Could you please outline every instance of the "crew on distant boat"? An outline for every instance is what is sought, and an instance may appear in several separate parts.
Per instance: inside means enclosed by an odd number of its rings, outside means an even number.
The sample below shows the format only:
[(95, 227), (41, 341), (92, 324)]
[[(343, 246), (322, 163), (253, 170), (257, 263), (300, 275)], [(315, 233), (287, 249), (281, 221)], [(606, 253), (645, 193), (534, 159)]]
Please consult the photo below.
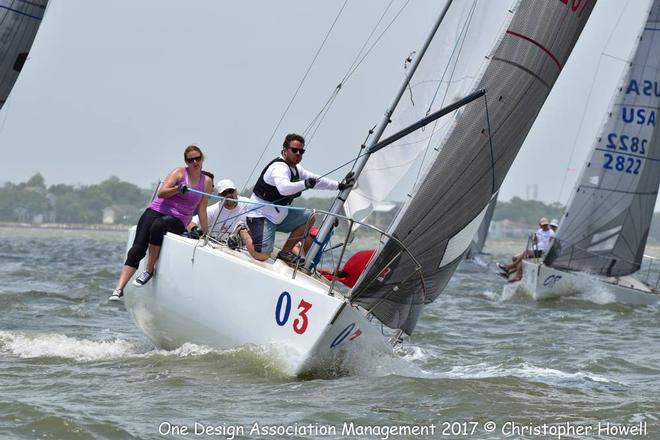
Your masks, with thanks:
[(145, 271), (134, 280), (134, 284), (139, 287), (147, 283), (153, 275), (165, 233), (169, 232), (181, 234), (186, 230), (186, 226), (191, 222), (194, 210), (199, 206), (199, 222), (203, 233), (208, 232), (207, 211), (207, 197), (193, 192), (187, 192), (189, 187), (201, 191), (208, 192), (212, 191), (212, 180), (201, 173), (204, 156), (200, 148), (194, 145), (189, 145), (184, 152), (184, 157), (187, 167), (177, 167), (167, 176), (156, 197), (142, 215), (138, 223), (133, 244), (128, 254), (115, 289), (109, 299), (115, 301), (122, 298), (124, 288), (139, 266), (140, 261), (145, 257), (148, 248), (149, 254)]
[[(501, 263), (497, 263), (503, 275), (508, 277), (515, 272), (516, 276), (512, 279), (508, 280), (512, 282), (522, 280), (522, 262), (523, 258), (540, 258), (547, 252), (550, 247), (551, 243), (555, 236), (555, 230), (551, 229), (547, 218), (543, 217), (539, 220), (539, 228), (535, 233), (532, 240), (532, 249), (528, 249), (521, 254), (512, 257), (512, 263), (507, 265)], [(553, 218), (553, 222), (558, 225), (557, 221)]]
[(556, 235), (559, 224), (557, 219), (552, 219), (549, 224), (550, 229), (556, 234), (554, 235)]
[[(352, 186), (355, 180), (351, 172), (340, 182), (319, 176), (304, 169), (300, 164), (304, 153), (305, 139), (299, 134), (288, 134), (285, 138), (281, 155), (270, 162), (262, 171), (253, 189), (252, 201), (288, 206), (307, 189), (343, 190)], [(302, 258), (295, 255), (292, 251), (294, 246), (303, 236), (308, 225), (313, 225), (315, 220), (310, 210), (294, 209), (259, 205), (255, 208), (248, 209), (247, 224), (255, 249), (254, 258), (261, 261), (268, 260), (273, 249), (276, 231), (289, 232), (289, 237), (277, 257), (291, 264), (302, 263)], [(307, 250), (311, 245), (311, 237), (308, 236), (304, 246)]]

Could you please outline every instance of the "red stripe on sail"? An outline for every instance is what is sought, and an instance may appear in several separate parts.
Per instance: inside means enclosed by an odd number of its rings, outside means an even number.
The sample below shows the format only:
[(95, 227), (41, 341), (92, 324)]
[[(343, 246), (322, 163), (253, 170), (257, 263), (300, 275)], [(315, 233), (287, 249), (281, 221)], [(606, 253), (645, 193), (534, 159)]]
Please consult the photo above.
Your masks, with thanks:
[(516, 36), (530, 42), (538, 47), (550, 56), (551, 58), (556, 64), (559, 69), (561, 69), (561, 65), (559, 61), (555, 55), (548, 49), (540, 43), (529, 37), (518, 33), (513, 31), (507, 30), (506, 33), (511, 35)]

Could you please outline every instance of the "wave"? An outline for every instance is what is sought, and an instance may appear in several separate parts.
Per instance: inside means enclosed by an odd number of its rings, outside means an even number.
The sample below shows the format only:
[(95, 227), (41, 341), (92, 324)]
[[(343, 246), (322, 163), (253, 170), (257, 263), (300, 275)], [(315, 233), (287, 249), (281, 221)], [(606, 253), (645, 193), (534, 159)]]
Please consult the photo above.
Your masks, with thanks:
[(48, 359), (53, 358), (85, 362), (162, 358), (202, 358), (206, 356), (215, 356), (223, 363), (232, 369), (253, 371), (257, 375), (265, 376), (287, 377), (286, 373), (278, 362), (280, 351), (278, 347), (248, 345), (234, 348), (222, 349), (189, 343), (172, 350), (157, 349), (118, 338), (111, 338), (103, 340), (96, 340), (73, 337), (61, 334), (47, 334), (39, 333), (29, 334), (0, 331), (0, 354), (6, 354), (25, 359)]
[(450, 371), (440, 374), (447, 378), (474, 379), (500, 378), (503, 377), (515, 377), (551, 385), (570, 386), (588, 383), (613, 384), (616, 383), (602, 376), (581, 371), (570, 373), (555, 369), (543, 367), (538, 367), (525, 362), (512, 366), (507, 366), (503, 364), (494, 365), (483, 363), (472, 365), (451, 367)]
[(23, 358), (49, 358), (54, 357), (58, 358), (71, 359), (78, 361), (96, 361), (123, 358), (135, 354), (135, 346), (130, 342), (119, 339), (100, 341), (96, 341), (71, 337), (59, 334), (23, 334), (0, 331), (0, 353), (7, 353)]

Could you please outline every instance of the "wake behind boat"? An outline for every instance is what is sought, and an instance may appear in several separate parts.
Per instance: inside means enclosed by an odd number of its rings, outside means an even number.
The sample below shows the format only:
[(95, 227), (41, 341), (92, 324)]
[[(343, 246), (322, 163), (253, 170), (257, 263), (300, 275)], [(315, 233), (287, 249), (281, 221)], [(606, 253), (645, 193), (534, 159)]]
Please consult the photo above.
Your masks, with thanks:
[[(660, 300), (656, 287), (659, 267), (650, 260), (644, 263), (644, 253), (660, 182), (660, 140), (657, 117), (660, 106), (660, 0), (653, 0), (630, 61), (623, 73), (623, 78), (606, 113), (603, 130), (595, 142), (571, 201), (568, 205), (553, 245), (543, 262), (524, 261), (522, 287), (537, 299), (572, 295), (602, 288), (611, 296), (612, 301), (628, 304), (654, 304)], [(633, 274), (646, 275), (646, 282), (633, 278)]]
[[(246, 344), (275, 345), (286, 354), (281, 358), (294, 375), (339, 362), (361, 351), (392, 351), (392, 345), (413, 332), (425, 306), (438, 298), (464, 256), (520, 147), (571, 52), (593, 8), (595, 1), (572, 6), (559, 0), (544, 2), (524, 0), (512, 4), (447, 2), (424, 45), (408, 67), (405, 80), (366, 145), (361, 145), (353, 165), (358, 187), (354, 193), (350, 187), (341, 191), (325, 218), (306, 257), (305, 267), (290, 268), (279, 261), (260, 263), (249, 259), (246, 255), (209, 242), (166, 234), (153, 280), (139, 290), (130, 286), (126, 292), (126, 306), (139, 327), (158, 345), (171, 349), (187, 341), (225, 347)], [(317, 274), (317, 259), (334, 253), (331, 238), (339, 212), (350, 194), (369, 204), (379, 198), (370, 192), (395, 187), (418, 155), (423, 158), (418, 180), (410, 190), (407, 201), (386, 233), (374, 228), (379, 235), (372, 258), (353, 288), (345, 295)], [(437, 66), (442, 54), (448, 54), (447, 66), (468, 60), (469, 70)], [(449, 10), (451, 38), (435, 34)], [(392, 114), (405, 93), (410, 96), (400, 119)], [(336, 274), (345, 255), (342, 250), (334, 268)], [(443, 126), (434, 122), (444, 115), (451, 115)], [(383, 337), (384, 326), (393, 330), (392, 338)], [(445, 77), (443, 71), (462, 76), (461, 80)], [(348, 216), (349, 227), (363, 217)], [(384, 169), (386, 183), (376, 177)], [(470, 47), (470, 38), (478, 43), (479, 48)], [(398, 164), (382, 165), (393, 158)], [(380, 140), (389, 126), (388, 137)]]

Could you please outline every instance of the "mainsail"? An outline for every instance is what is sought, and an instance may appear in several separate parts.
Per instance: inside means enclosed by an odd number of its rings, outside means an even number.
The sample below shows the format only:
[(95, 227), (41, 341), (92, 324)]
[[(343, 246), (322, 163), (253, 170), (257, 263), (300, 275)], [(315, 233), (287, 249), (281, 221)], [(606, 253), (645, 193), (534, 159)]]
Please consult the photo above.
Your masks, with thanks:
[(48, 0), (0, 0), (0, 109), (4, 105), (25, 62), (44, 14)]
[(660, 139), (657, 120), (660, 107), (660, 0), (654, 0), (644, 27), (633, 51), (632, 59), (624, 71), (621, 85), (617, 89), (606, 115), (602, 131), (595, 143), (560, 226), (555, 245), (546, 262), (554, 267), (582, 271), (609, 276), (623, 276), (639, 270), (650, 227), (660, 181)]
[[(523, 0), (516, 7), (508, 27), (504, 28), (473, 90), (483, 89), (487, 90), (487, 106), (479, 99), (460, 110), (442, 143), (437, 148), (439, 152), (420, 177), (417, 187), (400, 212), (389, 232), (402, 242), (416, 259), (416, 263), (392, 241), (387, 241), (352, 291), (352, 301), (364, 307), (389, 327), (401, 329), (409, 335), (413, 330), (424, 305), (434, 300), (443, 290), (465, 253), (485, 214), (487, 206), (499, 187), (568, 57), (593, 8), (595, 1)], [(432, 45), (427, 56), (422, 62), (433, 62)], [(418, 269), (421, 265), (422, 279), (410, 276)]]

